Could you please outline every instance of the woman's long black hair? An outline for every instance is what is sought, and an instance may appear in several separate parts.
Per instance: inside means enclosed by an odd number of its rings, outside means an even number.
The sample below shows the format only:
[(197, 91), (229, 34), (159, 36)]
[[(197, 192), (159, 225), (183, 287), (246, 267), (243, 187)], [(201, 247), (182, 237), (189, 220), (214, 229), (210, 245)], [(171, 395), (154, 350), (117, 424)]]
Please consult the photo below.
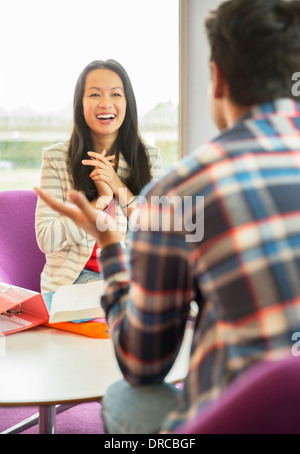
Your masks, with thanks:
[(129, 175), (124, 182), (131, 192), (136, 196), (141, 190), (151, 179), (151, 175), (148, 154), (139, 134), (136, 102), (134, 93), (130, 79), (126, 71), (117, 61), (111, 59), (104, 61), (98, 60), (94, 61), (87, 65), (81, 73), (77, 81), (74, 93), (73, 108), (73, 128), (68, 149), (68, 166), (74, 188), (83, 192), (90, 201), (96, 198), (98, 194), (94, 183), (89, 176), (92, 168), (82, 165), (81, 161), (86, 158), (86, 152), (94, 149), (89, 128), (84, 118), (83, 109), (83, 97), (86, 78), (90, 71), (97, 69), (108, 69), (118, 74), (123, 83), (127, 103), (126, 108), (126, 114), (122, 125), (119, 130), (117, 138), (113, 146), (112, 154), (121, 152), (130, 169)]

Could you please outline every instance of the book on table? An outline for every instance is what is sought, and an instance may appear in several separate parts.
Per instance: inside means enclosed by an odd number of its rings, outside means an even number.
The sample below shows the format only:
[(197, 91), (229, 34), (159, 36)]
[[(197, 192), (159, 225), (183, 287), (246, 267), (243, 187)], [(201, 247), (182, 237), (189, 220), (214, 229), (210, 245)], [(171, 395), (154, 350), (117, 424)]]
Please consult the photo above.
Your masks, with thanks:
[(99, 279), (99, 280), (83, 284), (77, 284), (67, 285), (59, 287), (52, 297), (49, 320), (50, 324), (54, 323), (74, 321), (90, 320), (105, 317), (105, 313), (101, 306), (101, 296), (104, 291), (104, 281)]
[(109, 339), (110, 337), (106, 321), (105, 314), (100, 304), (101, 296), (104, 290), (104, 281), (97, 281), (85, 284), (77, 284), (62, 286), (55, 292), (48, 293), (43, 295), (50, 317), (47, 326), (83, 335), (94, 338)]

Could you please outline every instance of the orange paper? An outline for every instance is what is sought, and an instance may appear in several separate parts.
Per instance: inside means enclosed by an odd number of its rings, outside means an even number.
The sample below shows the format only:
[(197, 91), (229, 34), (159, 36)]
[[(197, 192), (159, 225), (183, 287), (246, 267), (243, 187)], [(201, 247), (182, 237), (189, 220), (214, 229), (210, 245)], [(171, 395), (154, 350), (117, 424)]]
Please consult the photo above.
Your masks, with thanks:
[(47, 324), (47, 326), (68, 331), (73, 332), (90, 337), (95, 338), (101, 338), (106, 339), (110, 338), (108, 328), (106, 323), (99, 322), (93, 321), (80, 323), (64, 322), (50, 324)]

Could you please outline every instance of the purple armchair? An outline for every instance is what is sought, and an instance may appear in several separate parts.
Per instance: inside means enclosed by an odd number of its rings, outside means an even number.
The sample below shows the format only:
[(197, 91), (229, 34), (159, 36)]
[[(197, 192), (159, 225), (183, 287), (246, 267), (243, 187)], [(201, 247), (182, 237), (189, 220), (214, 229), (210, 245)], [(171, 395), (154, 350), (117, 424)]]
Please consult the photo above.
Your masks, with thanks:
[(0, 192), (0, 282), (2, 282), (40, 292), (40, 275), (43, 269), (45, 262), (45, 256), (39, 248), (36, 241), (35, 228), (35, 212), (37, 200), (37, 194), (32, 190), (9, 190)]
[(197, 415), (189, 422), (185, 423), (177, 429), (176, 433), (181, 434), (300, 434), (300, 426), (299, 412), (300, 404), (300, 358), (292, 357), (287, 359), (268, 362), (262, 362), (255, 365), (229, 386), (217, 402), (212, 404)]

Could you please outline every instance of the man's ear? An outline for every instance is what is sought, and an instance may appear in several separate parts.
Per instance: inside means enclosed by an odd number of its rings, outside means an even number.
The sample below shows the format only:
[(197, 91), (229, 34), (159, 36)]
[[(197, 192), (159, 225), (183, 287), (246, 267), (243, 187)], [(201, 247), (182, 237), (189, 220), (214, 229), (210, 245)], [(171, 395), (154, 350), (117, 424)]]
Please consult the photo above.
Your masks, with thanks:
[(212, 95), (213, 95), (215, 99), (219, 99), (223, 98), (226, 94), (228, 89), (227, 84), (219, 67), (216, 62), (212, 61), (211, 60), (210, 65), (212, 84)]

